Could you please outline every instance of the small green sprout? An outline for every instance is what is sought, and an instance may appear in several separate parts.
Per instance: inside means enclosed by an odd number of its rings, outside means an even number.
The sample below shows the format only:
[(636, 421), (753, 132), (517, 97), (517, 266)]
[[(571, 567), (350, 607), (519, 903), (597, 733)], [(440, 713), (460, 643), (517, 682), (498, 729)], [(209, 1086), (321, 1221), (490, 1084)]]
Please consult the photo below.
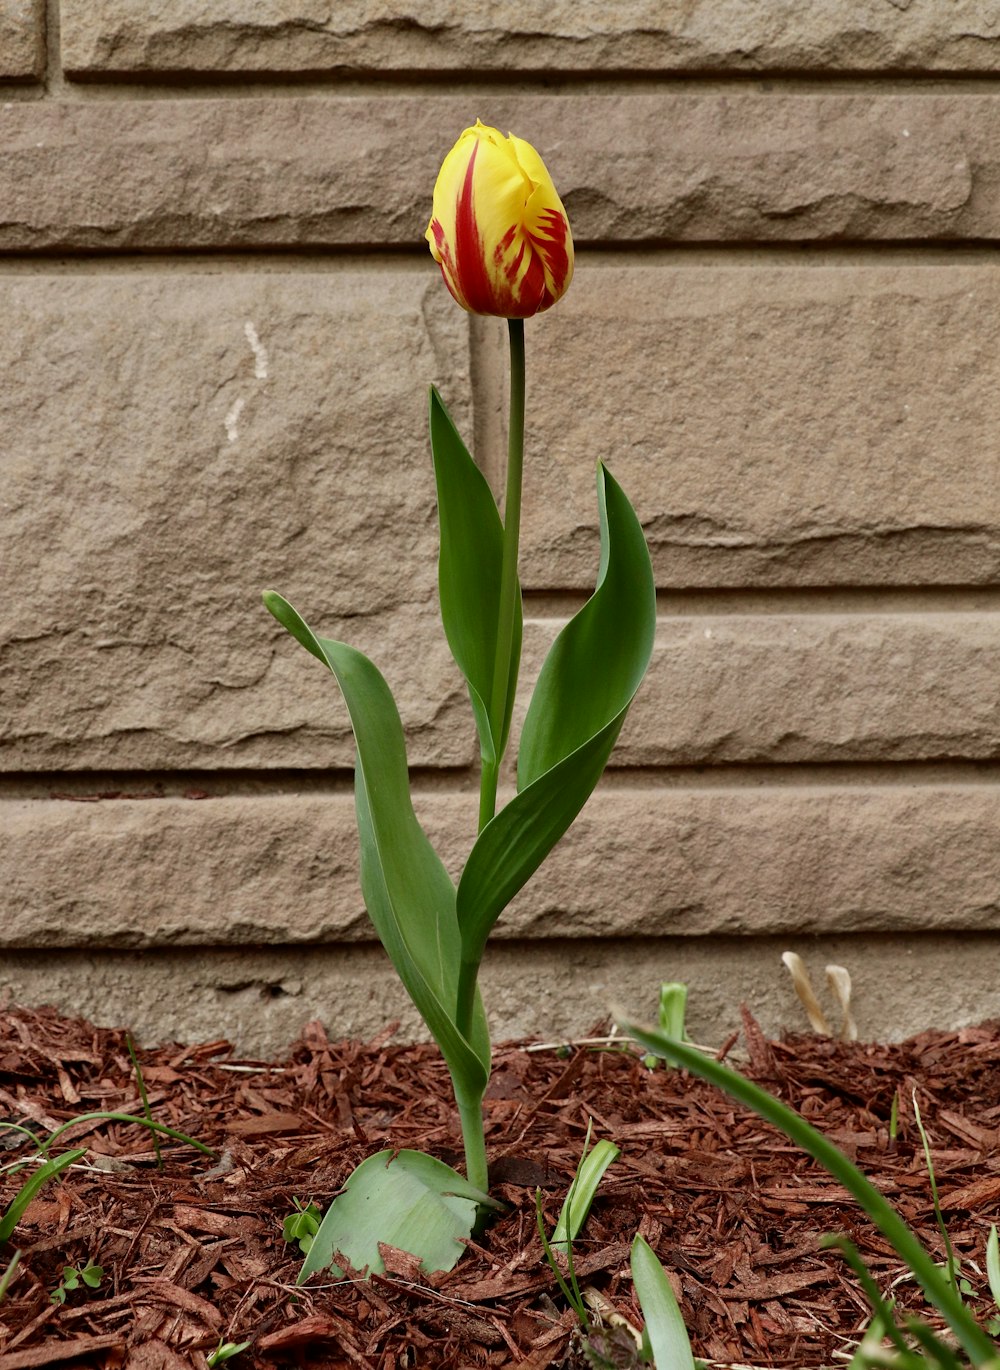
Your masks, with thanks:
[[(682, 982), (665, 982), (661, 984), (658, 1015), (660, 1029), (671, 1037), (683, 1041), (690, 1041), (686, 1029), (686, 1013), (688, 986)], [(643, 1057), (643, 1065), (651, 1071), (664, 1064), (661, 1058), (651, 1054)]]
[(285, 1218), (282, 1227), (283, 1240), (288, 1243), (296, 1242), (302, 1254), (307, 1254), (319, 1229), (322, 1218), (322, 1212), (316, 1204), (312, 1203), (305, 1205), (298, 1199), (292, 1196), (296, 1211)]
[(89, 1261), (84, 1267), (80, 1268), (68, 1265), (64, 1266), (60, 1283), (50, 1296), (53, 1303), (64, 1304), (67, 1298), (67, 1294), (80, 1288), (81, 1282), (87, 1288), (93, 1290), (99, 1288), (104, 1272), (102, 1267)]
[(206, 1357), (208, 1366), (212, 1368), (222, 1364), (250, 1347), (252, 1341), (248, 1340), (239, 1343), (229, 1342), (224, 1342), (220, 1339), (218, 1347)]
[(5, 1297), (8, 1289), (13, 1280), (21, 1258), (21, 1251), (15, 1250), (7, 1266), (0, 1277), (0, 1303)]

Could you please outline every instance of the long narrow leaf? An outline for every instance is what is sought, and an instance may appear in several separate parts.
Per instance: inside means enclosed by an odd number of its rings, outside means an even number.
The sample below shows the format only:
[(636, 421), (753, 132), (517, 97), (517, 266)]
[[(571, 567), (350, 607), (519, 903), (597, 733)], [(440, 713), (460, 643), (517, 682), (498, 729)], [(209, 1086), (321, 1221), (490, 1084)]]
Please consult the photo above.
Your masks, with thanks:
[(645, 1338), (649, 1344), (655, 1370), (695, 1370), (695, 1363), (689, 1338), (680, 1309), (664, 1269), (647, 1241), (638, 1234), (633, 1241), (631, 1251), (631, 1274), (645, 1322)]
[(522, 614), (520, 593), (516, 600), (511, 661), (506, 698), (497, 718), (491, 719), (490, 708), (497, 644), (504, 529), (490, 486), (470, 455), (436, 389), (430, 389), (430, 433), (437, 489), (440, 528), (439, 595), (444, 630), (453, 656), (467, 682), (484, 762), (494, 766), (505, 750), (512, 714), (522, 639)]
[(568, 1192), (551, 1239), (552, 1246), (557, 1250), (565, 1252), (579, 1234), (587, 1218), (598, 1188), (606, 1171), (620, 1156), (620, 1147), (605, 1139), (601, 1139), (582, 1157)]
[(456, 918), (454, 886), (416, 817), (411, 802), (403, 727), (391, 691), (376, 667), (362, 653), (342, 643), (317, 637), (288, 602), (274, 592), (266, 592), (263, 601), (278, 621), (333, 673), (347, 702), (358, 750), (355, 778), (356, 803), (361, 849), (361, 884), (366, 906), (378, 934), (405, 987), (441, 1049), (458, 1087), (460, 1081), (468, 1094), (483, 1091), (489, 1072), (489, 1036), (481, 1001), (477, 993), (471, 1041), (457, 1030), (454, 1020), (461, 941)]
[(601, 563), (596, 593), (559, 634), (544, 664), (525, 720), (518, 765), (519, 792), (481, 832), (459, 882), (457, 904), (463, 958), (470, 967), (479, 965), (487, 937), (501, 912), (565, 833), (598, 782), (651, 656), (655, 627), (655, 593), (651, 565), (642, 529), (626, 495), (602, 465), (597, 467), (601, 528)]
[(526, 716), (518, 753), (518, 789), (525, 789), (608, 727), (630, 705), (649, 664), (655, 632), (655, 590), (650, 558), (641, 526), (624, 492), (601, 463), (596, 470), (601, 533), (601, 558), (595, 593), (557, 636), (541, 669)]
[(43, 1186), (58, 1175), (61, 1171), (81, 1158), (87, 1153), (83, 1147), (65, 1152), (56, 1158), (44, 1162), (19, 1190), (0, 1221), (0, 1243), (7, 1242), (31, 1201)]
[(975, 1367), (992, 1367), (1000, 1365), (997, 1349), (988, 1338), (916, 1236), (895, 1209), (840, 1149), (798, 1114), (763, 1089), (691, 1046), (680, 1042), (655, 1029), (638, 1027), (619, 1019), (619, 1027), (645, 1049), (710, 1082), (776, 1126), (820, 1164), (849, 1191), (918, 1280), (930, 1302), (942, 1313)]

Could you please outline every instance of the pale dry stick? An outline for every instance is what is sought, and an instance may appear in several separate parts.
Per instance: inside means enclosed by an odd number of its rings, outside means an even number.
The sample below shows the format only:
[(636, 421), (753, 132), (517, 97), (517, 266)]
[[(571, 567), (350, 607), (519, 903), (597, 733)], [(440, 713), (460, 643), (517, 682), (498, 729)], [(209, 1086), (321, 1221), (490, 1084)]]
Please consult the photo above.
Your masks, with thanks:
[(591, 1285), (582, 1290), (583, 1300), (605, 1326), (623, 1328), (632, 1338), (638, 1348), (642, 1346), (642, 1333), (627, 1320), (601, 1292)]
[(824, 968), (828, 984), (839, 1004), (842, 1015), (842, 1022), (839, 1040), (846, 1042), (855, 1042), (858, 1037), (858, 1029), (851, 1010), (852, 981), (846, 967), (830, 964)]
[(795, 992), (803, 1007), (813, 1031), (821, 1035), (829, 1037), (833, 1036), (824, 1013), (815, 994), (809, 974), (800, 956), (793, 952), (787, 951), (782, 954), (782, 962), (791, 975)]
[[(592, 1046), (631, 1046), (636, 1044), (633, 1038), (620, 1034), (610, 1034), (606, 1036), (568, 1039), (556, 1041), (528, 1044), (522, 1049), (527, 1053), (535, 1053), (543, 1051), (562, 1050), (570, 1048)], [(692, 1042), (690, 1044), (703, 1052), (714, 1055), (718, 1048)]]

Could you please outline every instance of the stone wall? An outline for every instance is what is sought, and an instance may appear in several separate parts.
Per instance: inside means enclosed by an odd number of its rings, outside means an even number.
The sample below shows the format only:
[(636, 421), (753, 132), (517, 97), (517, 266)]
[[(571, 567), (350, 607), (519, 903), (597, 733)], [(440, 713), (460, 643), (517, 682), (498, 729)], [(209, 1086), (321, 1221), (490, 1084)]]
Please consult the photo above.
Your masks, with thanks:
[(426, 385), (438, 383), (494, 482), (503, 453), (503, 324), (466, 317), (449, 299), (422, 240), (439, 159), (475, 116), (534, 141), (560, 187), (578, 243), (577, 276), (564, 302), (528, 327), (530, 405), (523, 562), (527, 612), (525, 683), (596, 575), (594, 460), (604, 456), (637, 505), (654, 556), (661, 615), (655, 661), (603, 784), (576, 827), (500, 923), (483, 974), (496, 1035), (580, 1033), (614, 1002), (651, 1013), (661, 978), (689, 980), (695, 1034), (722, 1037), (746, 999), (769, 1027), (801, 1021), (779, 962), (783, 949), (850, 967), (862, 1032), (880, 1036), (1000, 1014), (1000, 479), (1000, 6), (966, 0), (690, 0), (690, 4), (424, 0), (0, 0), (0, 428), (4, 474), (0, 843), (2, 982), (12, 995), (131, 1024), (145, 1037), (229, 1035), (250, 1051), (279, 1050), (315, 1014), (343, 1034), (419, 1027), (367, 925), (357, 886), (349, 726), (334, 685), (259, 607), (262, 587), (280, 588), (323, 630), (373, 654), (395, 689), (407, 727), (418, 812), (454, 870), (474, 835), (476, 748), (469, 710), (435, 613), (435, 495), (425, 430)]

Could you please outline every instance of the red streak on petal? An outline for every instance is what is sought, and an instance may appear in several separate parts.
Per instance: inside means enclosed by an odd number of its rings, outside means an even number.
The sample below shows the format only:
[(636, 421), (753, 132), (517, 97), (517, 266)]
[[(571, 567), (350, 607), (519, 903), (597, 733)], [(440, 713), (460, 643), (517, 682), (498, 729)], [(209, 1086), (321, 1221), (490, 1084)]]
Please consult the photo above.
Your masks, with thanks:
[[(563, 215), (554, 210), (548, 210), (542, 215), (549, 236), (532, 238), (533, 242), (544, 256), (549, 273), (556, 291), (561, 294), (569, 272), (569, 256), (567, 247), (568, 231), (568, 224)], [(547, 308), (558, 295), (549, 298), (539, 309)]]
[(514, 286), (524, 258), (525, 244), (523, 241), (519, 247), (517, 254), (509, 263), (504, 266), (504, 270), (507, 277), (512, 286)]
[(518, 317), (531, 317), (552, 302), (547, 296), (544, 266), (538, 254), (532, 252), (527, 269), (518, 289), (519, 299)]
[(495, 297), (487, 271), (482, 240), (474, 213), (473, 179), (475, 162), (479, 144), (477, 142), (472, 151), (456, 210), (456, 238), (454, 251), (456, 298), (470, 311), (482, 314), (503, 314), (501, 303)]

